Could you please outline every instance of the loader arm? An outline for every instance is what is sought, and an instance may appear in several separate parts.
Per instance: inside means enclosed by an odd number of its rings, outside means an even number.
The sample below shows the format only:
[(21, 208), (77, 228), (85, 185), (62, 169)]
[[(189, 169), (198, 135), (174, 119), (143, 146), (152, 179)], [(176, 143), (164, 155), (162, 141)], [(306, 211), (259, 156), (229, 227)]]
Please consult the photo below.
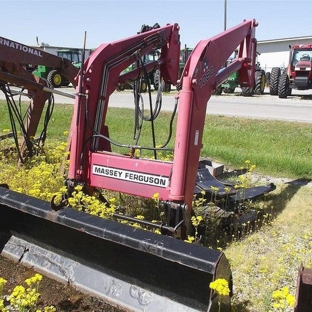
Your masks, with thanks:
[[(171, 180), (170, 197), (172, 200), (185, 202), (190, 209), (192, 203), (194, 186), (195, 184), (202, 141), (207, 105), (213, 90), (225, 79), (231, 74), (238, 70), (242, 86), (253, 86), (254, 82), (254, 75), (256, 59), (256, 49), (255, 28), (257, 24), (255, 20), (250, 20), (242, 23), (218, 35), (207, 40), (203, 40), (199, 42), (188, 59), (182, 75), (180, 84), (182, 88), (179, 94), (179, 111), (177, 123), (174, 157)], [(230, 55), (240, 45), (239, 53), (236, 59), (227, 68), (220, 70)]]
[[(51, 66), (58, 69), (63, 75), (67, 77), (72, 84), (76, 85), (75, 77), (78, 73), (78, 69), (72, 65), (70, 61), (51, 54), (2, 37), (0, 37), (0, 81), (3, 83), (3, 90), (6, 94), (8, 105), (13, 105), (14, 99), (7, 91), (9, 90), (4, 86), (7, 85), (27, 90), (27, 95), (30, 101), (27, 111), (27, 119), (24, 123), (23, 130), (23, 137), (21, 145), (16, 147), (21, 150), (20, 159), (22, 162), (26, 151), (28, 156), (32, 156), (34, 148), (32, 137), (34, 138), (47, 100), (52, 101), (51, 94), (52, 91), (49, 87), (46, 80), (35, 75), (27, 71), (25, 67), (26, 64)], [(45, 138), (40, 138), (44, 142)], [(16, 145), (18, 140), (16, 136)]]
[[(21, 150), (20, 161), (23, 161), (23, 155), (27, 150), (28, 156), (32, 156), (33, 152), (33, 143), (32, 138), (34, 138), (43, 112), (45, 102), (49, 99), (51, 95), (43, 89), (47, 87), (47, 84), (45, 80), (39, 77), (34, 76), (26, 70), (19, 64), (7, 62), (0, 62), (0, 78), (1, 90), (5, 92), (7, 102), (9, 107), (10, 100), (12, 106), (14, 99), (6, 91), (5, 84), (9, 83), (10, 85), (19, 87), (28, 90), (29, 103), (27, 111), (27, 118), (24, 124), (24, 131), (22, 131), (22, 139), (21, 146), (16, 147)], [(12, 124), (12, 132), (14, 127)]]
[(62, 75), (66, 76), (71, 83), (76, 87), (76, 82), (75, 78), (79, 71), (68, 59), (61, 58), (45, 51), (28, 46), (0, 36), (0, 61), (15, 63), (23, 65), (29, 64), (36, 65), (42, 65), (56, 68)]

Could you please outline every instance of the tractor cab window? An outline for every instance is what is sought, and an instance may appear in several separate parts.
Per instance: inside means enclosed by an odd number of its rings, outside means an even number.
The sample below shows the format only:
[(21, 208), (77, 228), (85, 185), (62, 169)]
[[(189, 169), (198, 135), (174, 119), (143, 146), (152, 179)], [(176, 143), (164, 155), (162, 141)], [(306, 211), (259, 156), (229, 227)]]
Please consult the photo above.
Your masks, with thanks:
[(154, 61), (158, 60), (159, 56), (160, 56), (160, 52), (156, 50), (157, 51), (153, 51), (149, 53), (144, 56), (144, 63), (146, 64), (151, 62)]
[(295, 66), (299, 61), (311, 61), (312, 59), (312, 50), (295, 50), (294, 52), (293, 59), (293, 64), (291, 65)]
[(189, 58), (190, 54), (192, 53), (193, 49), (189, 48), (187, 48), (180, 51), (180, 63), (186, 63), (188, 58)]
[(58, 56), (62, 58), (70, 60), (73, 63), (79, 63), (79, 55), (80, 54), (66, 51), (58, 51)]
[(226, 66), (227, 66), (233, 62), (233, 60), (237, 58), (238, 54), (238, 50), (236, 49), (229, 57), (226, 62)]
[(71, 54), (72, 58), (72, 60), (71, 58), (72, 63), (79, 63), (80, 62), (79, 58), (79, 54), (77, 53), (73, 53)]

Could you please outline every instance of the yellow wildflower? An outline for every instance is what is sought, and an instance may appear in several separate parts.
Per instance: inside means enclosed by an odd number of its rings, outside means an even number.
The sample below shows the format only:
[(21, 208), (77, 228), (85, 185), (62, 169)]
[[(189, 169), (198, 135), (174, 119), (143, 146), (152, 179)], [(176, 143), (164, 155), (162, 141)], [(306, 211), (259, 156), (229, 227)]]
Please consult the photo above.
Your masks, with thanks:
[(188, 238), (185, 240), (183, 241), (189, 243), (193, 243), (194, 239), (195, 240), (194, 236), (192, 236), (188, 235)]
[(144, 216), (142, 215), (138, 215), (134, 218), (141, 220), (145, 219), (144, 218)]
[(156, 200), (156, 202), (159, 198), (159, 193), (155, 193), (152, 197), (152, 199)]
[(210, 283), (210, 286), (209, 284), (210, 289), (214, 290), (220, 295), (224, 296), (228, 296), (230, 293), (229, 284), (228, 286), (228, 281), (224, 279), (220, 278)]
[(289, 287), (285, 286), (280, 291), (280, 289), (273, 292), (272, 297), (272, 307), (277, 309), (278, 308), (286, 309), (288, 307), (293, 307), (295, 304), (295, 297), (289, 293)]

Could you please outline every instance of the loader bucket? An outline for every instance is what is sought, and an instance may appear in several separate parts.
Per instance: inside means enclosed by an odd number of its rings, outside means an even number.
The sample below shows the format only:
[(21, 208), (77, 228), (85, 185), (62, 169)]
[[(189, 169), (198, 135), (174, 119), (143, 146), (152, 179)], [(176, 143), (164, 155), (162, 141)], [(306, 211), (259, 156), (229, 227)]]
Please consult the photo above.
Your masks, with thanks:
[(228, 260), (222, 252), (187, 243), (173, 238), (128, 226), (115, 221), (99, 218), (67, 207), (56, 212), (50, 209), (50, 203), (0, 187), (0, 232), (1, 254), (6, 257), (12, 258), (26, 266), (30, 266), (39, 272), (56, 280), (69, 283), (83, 292), (99, 297), (112, 304), (130, 311), (147, 311), (154, 312), (169, 311), (180, 312), (207, 311), (211, 312), (219, 311), (219, 302), (221, 302), (221, 311), (230, 311), (230, 297), (220, 297), (209, 288), (210, 281), (224, 277), (229, 283), (230, 290), (232, 290), (231, 272)]

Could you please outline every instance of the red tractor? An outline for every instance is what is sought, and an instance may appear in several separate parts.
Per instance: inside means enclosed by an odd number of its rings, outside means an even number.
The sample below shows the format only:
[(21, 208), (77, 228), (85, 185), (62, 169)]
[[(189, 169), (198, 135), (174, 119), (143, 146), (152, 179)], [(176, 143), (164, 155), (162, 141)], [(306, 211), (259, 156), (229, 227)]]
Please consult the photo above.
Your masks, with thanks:
[(290, 45), (290, 49), (289, 63), (288, 67), (283, 71), (278, 67), (274, 67), (271, 72), (270, 79), (270, 95), (277, 95), (281, 98), (287, 98), (288, 95), (291, 95), (291, 89), (305, 90), (312, 89), (312, 44), (304, 44), (302, 45), (294, 45), (292, 48)]

